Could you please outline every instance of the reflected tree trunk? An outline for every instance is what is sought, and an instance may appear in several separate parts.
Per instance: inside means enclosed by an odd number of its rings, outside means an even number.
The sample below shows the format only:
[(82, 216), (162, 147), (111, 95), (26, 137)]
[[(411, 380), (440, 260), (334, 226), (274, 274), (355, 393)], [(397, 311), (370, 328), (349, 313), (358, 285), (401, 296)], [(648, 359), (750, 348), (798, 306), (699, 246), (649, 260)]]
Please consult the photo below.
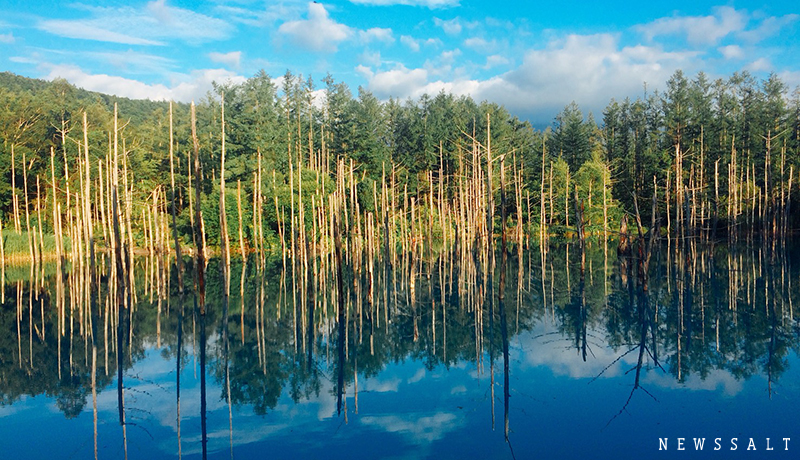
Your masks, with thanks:
[(124, 372), (125, 340), (129, 335), (128, 315), (123, 306), (123, 292), (125, 288), (125, 276), (120, 273), (118, 276), (118, 283), (116, 287), (117, 295), (116, 294), (117, 302), (116, 306), (117, 314), (117, 393), (119, 422), (122, 428), (123, 434), (123, 443), (125, 455), (125, 459), (127, 460), (127, 430), (125, 417), (123, 376)]
[(207, 431), (207, 411), (206, 388), (206, 348), (207, 344), (206, 327), (206, 316), (203, 308), (199, 317), (199, 322), (200, 336), (199, 340), (200, 362), (200, 400), (201, 434), (202, 458), (203, 460), (207, 459), (207, 446), (208, 442)]
[(184, 304), (184, 294), (182, 289), (179, 295), (179, 299), (177, 323), (176, 365), (176, 425), (178, 445), (178, 458), (182, 459), (181, 421), (181, 380), (182, 358), (183, 336)]
[(345, 303), (344, 296), (343, 275), (340, 228), (341, 224), (338, 211), (334, 216), (335, 257), (337, 274), (337, 324), (338, 328), (337, 341), (337, 350), (338, 354), (337, 365), (337, 414), (341, 414), (343, 406), (344, 382), (344, 378), (346, 359), (345, 350), (346, 334)]

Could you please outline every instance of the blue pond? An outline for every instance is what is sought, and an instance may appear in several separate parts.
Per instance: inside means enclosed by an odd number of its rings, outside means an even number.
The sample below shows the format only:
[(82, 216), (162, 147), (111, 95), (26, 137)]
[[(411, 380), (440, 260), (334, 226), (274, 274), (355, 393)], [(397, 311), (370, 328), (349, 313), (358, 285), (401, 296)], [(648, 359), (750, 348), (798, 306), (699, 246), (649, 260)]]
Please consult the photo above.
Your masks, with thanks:
[(388, 267), (354, 262), (346, 267), (340, 304), (335, 273), (324, 259), (307, 269), (279, 259), (234, 264), (227, 278), (217, 259), (207, 263), (205, 302), (200, 305), (187, 270), (185, 292), (181, 295), (175, 270), (158, 257), (137, 259), (135, 277), (118, 283), (102, 260), (95, 278), (80, 270), (35, 269), (33, 278), (7, 276), (0, 320), (0, 439), (4, 458), (38, 459), (273, 458), (439, 458), (795, 458), (800, 447), (796, 410), (800, 401), (799, 323), (793, 310), (800, 299), (796, 251), (760, 247), (660, 248), (652, 258), (645, 277), (640, 266), (600, 247), (589, 248), (583, 275), (573, 246), (561, 245), (544, 254), (535, 249), (495, 256), (492, 266), (450, 254), (429, 254)]

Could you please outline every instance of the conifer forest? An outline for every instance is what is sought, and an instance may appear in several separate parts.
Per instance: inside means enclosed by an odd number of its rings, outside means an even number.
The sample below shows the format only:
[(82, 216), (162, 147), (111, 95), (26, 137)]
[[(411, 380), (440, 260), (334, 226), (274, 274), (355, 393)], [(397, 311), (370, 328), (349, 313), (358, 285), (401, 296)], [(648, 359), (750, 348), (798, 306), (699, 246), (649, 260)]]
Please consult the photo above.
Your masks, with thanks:
[[(798, 320), (792, 310), (798, 295), (795, 234), (800, 227), (800, 95), (773, 73), (763, 80), (745, 72), (718, 79), (676, 71), (657, 91), (645, 89), (637, 99), (610, 99), (600, 114), (582, 110), (579, 100), (565, 106), (547, 126), (535, 126), (497, 104), (442, 92), (406, 100), (382, 100), (363, 88), (355, 90), (329, 76), (319, 81), (289, 72), (274, 79), (262, 71), (240, 84), (218, 82), (203, 99), (191, 103), (127, 99), (80, 89), (63, 80), (43, 81), (0, 72), (0, 407), (0, 438), (13, 458), (219, 458), (321, 458), (379, 458), (394, 453), (417, 458), (531, 458), (542, 452), (553, 458), (645, 458), (714, 428), (725, 446), (775, 449), (776, 457), (789, 452), (800, 373)], [(53, 443), (28, 442), (34, 432), (53, 431)]]
[(800, 143), (800, 97), (774, 75), (761, 81), (744, 72), (713, 81), (702, 73), (690, 77), (678, 71), (669, 79), (663, 92), (646, 93), (635, 100), (611, 100), (598, 118), (582, 113), (578, 101), (565, 107), (545, 129), (535, 128), (494, 103), (441, 93), (414, 100), (380, 100), (360, 87), (356, 92), (328, 76), (320, 83), (287, 72), (279, 84), (262, 72), (240, 85), (222, 84), (196, 105), (123, 99), (80, 90), (63, 81), (44, 82), (2, 73), (0, 213), (7, 257), (38, 259), (84, 256), (93, 250), (190, 254), (198, 248), (230, 257), (279, 252), (294, 260), (332, 253), (337, 231), (347, 244), (393, 259), (399, 251), (469, 250), (477, 242), (484, 245), (501, 236), (512, 245), (541, 245), (553, 238), (615, 239), (621, 233), (652, 232), (672, 241), (757, 239), (778, 242), (799, 224), (791, 211), (795, 199)]

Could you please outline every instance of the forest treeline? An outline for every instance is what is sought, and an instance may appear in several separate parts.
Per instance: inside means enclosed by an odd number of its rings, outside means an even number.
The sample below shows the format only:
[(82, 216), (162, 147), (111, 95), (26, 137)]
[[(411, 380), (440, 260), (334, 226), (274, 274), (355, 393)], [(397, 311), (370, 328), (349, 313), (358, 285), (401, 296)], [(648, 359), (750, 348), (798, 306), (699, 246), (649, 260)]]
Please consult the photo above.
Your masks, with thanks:
[[(355, 92), (328, 75), (320, 84), (289, 72), (275, 80), (262, 71), (241, 84), (221, 83), (197, 105), (194, 139), (189, 104), (125, 99), (82, 90), (61, 79), (49, 82), (0, 73), (0, 214), (6, 250), (13, 250), (11, 232), (29, 236), (18, 252), (46, 252), (48, 244), (66, 246), (71, 233), (87, 232), (80, 222), (88, 216), (99, 244), (109, 246), (111, 180), (118, 180), (123, 238), (134, 246), (168, 248), (172, 237), (171, 210), (174, 203), (178, 239), (184, 244), (193, 242), (195, 196), (199, 198), (205, 244), (220, 247), (230, 238), (232, 246), (254, 251), (277, 248), (334, 237), (332, 208), (343, 213), (348, 230), (398, 247), (419, 238), (438, 244), (455, 244), (508, 229), (519, 244), (584, 230), (590, 236), (616, 232), (624, 215), (636, 216), (646, 227), (655, 222), (669, 236), (719, 238), (742, 235), (783, 235), (800, 224), (792, 214), (800, 157), (800, 91), (792, 92), (774, 73), (762, 81), (745, 72), (714, 81), (701, 72), (692, 78), (677, 70), (660, 92), (650, 92), (637, 99), (611, 100), (597, 121), (572, 102), (555, 117), (552, 126), (540, 131), (497, 104), (442, 92), (412, 100), (380, 100), (362, 87)], [(333, 208), (329, 196), (337, 191), (344, 205)], [(201, 167), (199, 180), (193, 165), (195, 150)]]

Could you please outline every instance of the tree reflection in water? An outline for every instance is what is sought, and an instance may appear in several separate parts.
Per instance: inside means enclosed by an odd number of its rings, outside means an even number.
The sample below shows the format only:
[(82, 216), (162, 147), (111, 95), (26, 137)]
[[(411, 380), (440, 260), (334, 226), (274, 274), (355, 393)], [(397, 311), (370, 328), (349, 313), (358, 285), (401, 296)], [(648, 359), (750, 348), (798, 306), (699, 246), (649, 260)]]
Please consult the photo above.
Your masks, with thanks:
[[(515, 422), (510, 405), (513, 394), (529, 395), (532, 386), (512, 379), (523, 355), (535, 357), (545, 342), (562, 342), (578, 353), (579, 362), (593, 363), (595, 382), (617, 368), (633, 379), (631, 390), (619, 395), (620, 413), (608, 412), (605, 423), (628, 410), (638, 390), (656, 397), (644, 384), (644, 376), (652, 369), (680, 385), (721, 372), (738, 381), (762, 374), (766, 382), (765, 394), (771, 398), (800, 342), (792, 303), (799, 295), (792, 281), (798, 274), (792, 263), (797, 251), (757, 247), (675, 247), (656, 244), (643, 276), (637, 260), (606, 261), (602, 248), (587, 248), (584, 274), (580, 274), (580, 251), (559, 245), (544, 254), (534, 251), (501, 251), (490, 269), (487, 252), (473, 250), (468, 258), (422, 250), (423, 257), (373, 271), (366, 262), (343, 258), (339, 269), (330, 261), (309, 267), (305, 275), (295, 273), (299, 289), (288, 287), (281, 259), (264, 264), (233, 264), (230, 272), (214, 263), (207, 264), (204, 296), (176, 288), (176, 271), (152, 270), (158, 258), (137, 260), (133, 286), (99, 255), (97, 271), (111, 276), (46, 276), (29, 287), (19, 280), (8, 280), (6, 301), (0, 313), (0, 396), (3, 407), (19, 404), (28, 396), (51, 395), (65, 416), (78, 417), (92, 396), (95, 434), (103, 447), (103, 393), (116, 388), (117, 417), (126, 451), (130, 438), (131, 410), (136, 411), (136, 425), (157, 441), (160, 436), (147, 412), (164, 408), (131, 406), (126, 394), (146, 379), (144, 365), (161, 355), (174, 363), (171, 373), (150, 390), (170, 392), (178, 458), (196, 450), (204, 456), (219, 448), (207, 427), (208, 411), (218, 406), (213, 396), (207, 401), (207, 388), (219, 389), (226, 412), (231, 455), (252, 428), (233, 422), (243, 409), (265, 417), (278, 409), (283, 397), (295, 404), (333, 398), (336, 409), (319, 417), (348, 417), (348, 399), (362, 395), (361, 412), (370, 413), (381, 393), (375, 386), (384, 370), (400, 362), (421, 361), (429, 373), (470, 367), (478, 380), (488, 379), (494, 419), (494, 362), (503, 357), (504, 438), (510, 447)], [(187, 395), (199, 395), (200, 443), (184, 420), (197, 417), (195, 405), (186, 405)], [(160, 315), (147, 295), (157, 282), (172, 289), (158, 289), (167, 309)], [(199, 390), (186, 360), (199, 359)], [(185, 316), (184, 304), (193, 297), (206, 302)], [(409, 390), (409, 406), (432, 398)], [(227, 277), (239, 280), (239, 288), (230, 293)], [(509, 265), (516, 274), (507, 280)], [(491, 376), (483, 368), (488, 359)]]

